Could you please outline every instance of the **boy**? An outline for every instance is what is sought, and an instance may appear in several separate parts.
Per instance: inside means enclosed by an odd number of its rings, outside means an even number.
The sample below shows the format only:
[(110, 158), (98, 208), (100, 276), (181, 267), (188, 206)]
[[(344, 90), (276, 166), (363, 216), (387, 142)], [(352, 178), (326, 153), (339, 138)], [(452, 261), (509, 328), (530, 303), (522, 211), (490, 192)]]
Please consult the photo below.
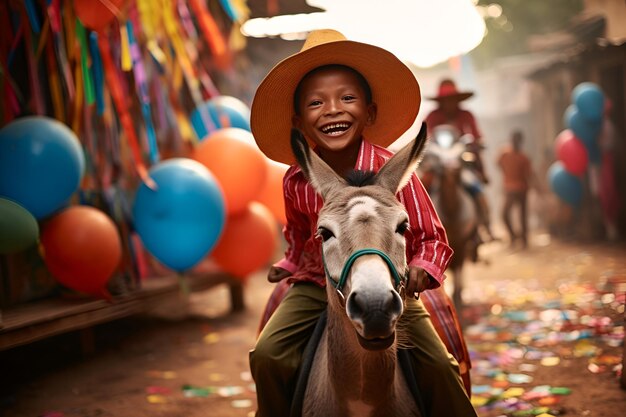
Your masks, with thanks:
[[(317, 216), (323, 201), (313, 190), (294, 161), (289, 144), (289, 133), (292, 126), (300, 129), (322, 159), (341, 176), (354, 169), (378, 171), (392, 154), (384, 148), (411, 126), (417, 115), (420, 103), (419, 87), (411, 71), (391, 53), (371, 45), (348, 41), (335, 30), (312, 31), (300, 52), (282, 61), (271, 71), (258, 88), (251, 110), (251, 128), (260, 149), (271, 159), (293, 165), (284, 176), (284, 190), (287, 221), (284, 232), (288, 247), (285, 258), (270, 269), (269, 278), (273, 283), (287, 278), (293, 285), (261, 333), (254, 349), (250, 353), (251, 370), (256, 383), (259, 417), (288, 416), (302, 353), (318, 318), (326, 306), (325, 282), (320, 242), (315, 236)], [(412, 323), (411, 358), (428, 416), (476, 416), (460, 380), (457, 363), (446, 351), (420, 301), (409, 300), (406, 307), (417, 311), (417, 319)], [(398, 196), (409, 214), (411, 229), (406, 233), (409, 270), (407, 294), (414, 294), (440, 286), (452, 253), (446, 241), (445, 233), (416, 174)]]

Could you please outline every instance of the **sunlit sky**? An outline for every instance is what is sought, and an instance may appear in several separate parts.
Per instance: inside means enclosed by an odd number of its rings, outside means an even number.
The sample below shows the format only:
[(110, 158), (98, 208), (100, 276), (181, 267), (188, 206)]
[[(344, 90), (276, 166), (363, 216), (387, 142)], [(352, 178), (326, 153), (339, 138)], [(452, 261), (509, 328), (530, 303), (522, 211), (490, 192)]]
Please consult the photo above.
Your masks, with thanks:
[(330, 28), (338, 30), (351, 40), (373, 44), (391, 51), (401, 59), (420, 67), (430, 67), (448, 59), (468, 52), (480, 44), (485, 34), (485, 23), (472, 0), (306, 0), (307, 4), (324, 10), (324, 12), (293, 15), (282, 15), (269, 18), (257, 18), (249, 20), (242, 25), (242, 32), (247, 36), (256, 37), (279, 36), (285, 39), (302, 39), (311, 29)]

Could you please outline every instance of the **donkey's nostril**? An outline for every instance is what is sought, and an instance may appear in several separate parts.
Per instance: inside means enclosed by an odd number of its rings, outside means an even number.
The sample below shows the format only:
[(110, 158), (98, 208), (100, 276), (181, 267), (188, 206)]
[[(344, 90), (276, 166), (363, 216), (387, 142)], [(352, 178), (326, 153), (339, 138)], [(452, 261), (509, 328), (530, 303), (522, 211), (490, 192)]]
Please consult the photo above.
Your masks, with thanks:
[(353, 320), (358, 318), (362, 318), (364, 311), (364, 306), (360, 303), (363, 301), (356, 291), (353, 291), (349, 296), (346, 305), (346, 309), (348, 314)]
[(388, 311), (391, 315), (395, 315), (396, 317), (401, 315), (403, 310), (403, 302), (401, 296), (397, 292), (392, 290), (391, 293), (391, 297), (387, 301), (385, 307), (385, 311)]

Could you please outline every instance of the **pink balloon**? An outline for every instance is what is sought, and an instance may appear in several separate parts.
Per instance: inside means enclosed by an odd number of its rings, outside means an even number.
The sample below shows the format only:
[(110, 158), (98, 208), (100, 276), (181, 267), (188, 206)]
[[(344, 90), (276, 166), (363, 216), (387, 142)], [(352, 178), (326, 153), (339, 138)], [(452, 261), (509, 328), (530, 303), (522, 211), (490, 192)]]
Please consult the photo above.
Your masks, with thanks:
[(563, 164), (567, 172), (574, 175), (582, 175), (586, 170), (589, 162), (586, 148), (583, 142), (578, 138), (574, 134), (570, 129), (564, 129), (557, 137), (555, 141), (555, 150), (557, 157)]

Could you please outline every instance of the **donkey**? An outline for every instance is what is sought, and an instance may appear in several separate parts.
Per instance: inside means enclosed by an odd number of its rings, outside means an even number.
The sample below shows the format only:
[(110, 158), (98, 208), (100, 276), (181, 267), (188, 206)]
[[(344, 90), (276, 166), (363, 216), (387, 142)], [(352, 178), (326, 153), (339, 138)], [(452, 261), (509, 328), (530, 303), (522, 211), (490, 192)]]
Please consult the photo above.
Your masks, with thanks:
[(407, 268), (404, 231), (408, 225), (408, 214), (394, 195), (406, 184), (418, 165), (426, 143), (426, 130), (424, 127), (415, 139), (389, 159), (379, 172), (352, 182), (339, 176), (311, 150), (300, 132), (296, 130), (292, 131), (291, 144), (295, 157), (305, 176), (324, 200), (324, 205), (319, 214), (317, 229), (322, 242), (322, 253), (326, 269), (328, 303), (325, 326), (315, 352), (302, 402), (302, 415), (307, 417), (346, 416), (421, 416), (419, 398), (415, 396), (410, 378), (405, 377), (398, 361), (398, 340), (402, 340), (402, 324), (405, 298), (404, 281)]

